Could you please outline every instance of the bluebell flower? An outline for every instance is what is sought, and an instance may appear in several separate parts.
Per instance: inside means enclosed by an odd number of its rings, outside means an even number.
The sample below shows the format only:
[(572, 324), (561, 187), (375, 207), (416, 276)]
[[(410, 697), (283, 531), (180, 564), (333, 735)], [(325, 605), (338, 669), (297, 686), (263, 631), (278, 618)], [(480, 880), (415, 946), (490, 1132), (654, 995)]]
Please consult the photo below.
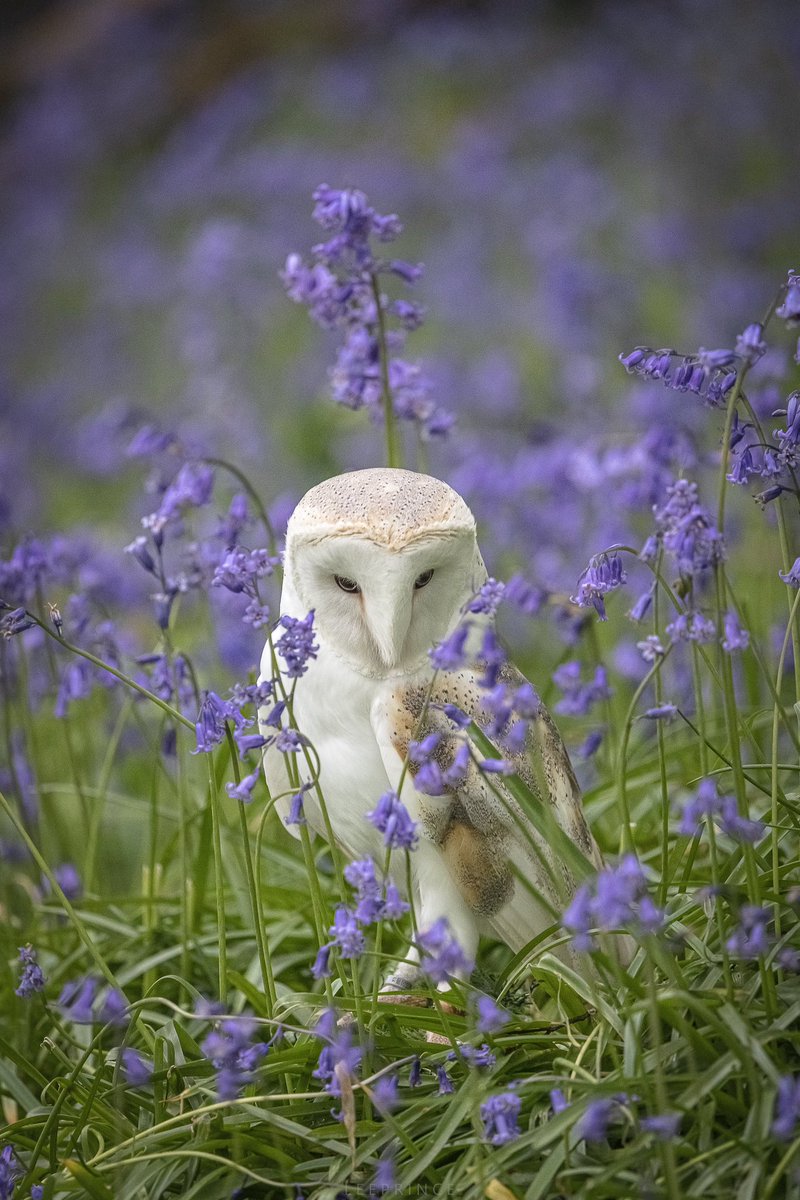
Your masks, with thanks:
[(419, 932), (416, 939), (417, 944), (423, 952), (421, 963), (422, 970), (435, 982), (446, 982), (450, 976), (471, 973), (474, 965), (466, 956), (451, 930), (447, 918), (440, 918), (426, 930)]
[(627, 579), (620, 556), (615, 551), (610, 554), (604, 553), (592, 557), (587, 568), (578, 580), (578, 590), (575, 596), (570, 597), (571, 602), (581, 607), (594, 607), (601, 620), (605, 621), (607, 617), (604, 600), (605, 595), (623, 585)]
[(464, 1043), (459, 1045), (459, 1051), (451, 1050), (447, 1056), (450, 1061), (456, 1061), (459, 1057), (472, 1067), (481, 1068), (486, 1068), (496, 1065), (496, 1056), (486, 1042), (479, 1047)]
[(551, 1105), (554, 1115), (558, 1115), (570, 1107), (569, 1103), (565, 1097), (562, 1089), (557, 1088), (551, 1090), (549, 1094)]
[(247, 724), (238, 709), (232, 704), (225, 701), (214, 691), (204, 691), (196, 725), (196, 748), (191, 753), (209, 753), (226, 738), (226, 723), (229, 719), (239, 730)]
[(714, 622), (695, 609), (681, 613), (670, 623), (666, 627), (666, 632), (671, 638), (673, 642), (685, 641), (701, 643), (706, 643), (716, 640), (716, 627)]
[(356, 917), (363, 924), (370, 924), (381, 918), (383, 907), (380, 886), (376, 878), (374, 864), (371, 858), (352, 862), (344, 867), (344, 877), (349, 884), (356, 889), (357, 895)]
[(226, 783), (226, 789), (230, 798), (238, 800), (243, 803), (249, 804), (252, 800), (252, 794), (259, 779), (261, 772), (259, 767), (255, 771), (241, 779), (238, 783), (230, 782)]
[(394, 1153), (391, 1148), (386, 1148), (382, 1153), (378, 1161), (370, 1187), (370, 1193), (374, 1195), (381, 1195), (387, 1192), (394, 1192), (397, 1186), (397, 1182)]
[(521, 1108), (521, 1098), (512, 1092), (505, 1092), (491, 1097), (480, 1105), (480, 1112), (484, 1126), (483, 1133), (484, 1139), (495, 1146), (500, 1146), (512, 1141), (521, 1136), (518, 1121)]
[(597, 729), (589, 732), (583, 742), (578, 748), (576, 752), (580, 759), (587, 760), (594, 756), (602, 744), (605, 736), (604, 730)]
[(307, 671), (309, 660), (317, 658), (319, 647), (314, 640), (314, 610), (311, 610), (304, 619), (299, 619), (286, 615), (282, 616), (279, 623), (285, 631), (275, 643), (275, 650), (284, 659), (286, 676), (293, 679), (301, 677)]
[(95, 1019), (100, 1024), (110, 1024), (116, 1026), (123, 1026), (129, 1021), (128, 1004), (122, 992), (113, 987), (108, 989), (97, 1011)]
[(334, 924), (330, 927), (329, 932), (342, 957), (350, 959), (359, 957), (363, 952), (365, 943), (364, 936), (358, 926), (356, 914), (346, 906), (337, 906), (334, 917)]
[(638, 623), (644, 620), (652, 605), (655, 588), (655, 583), (648, 590), (641, 594), (627, 614), (632, 621)]
[(385, 919), (392, 920), (399, 920), (410, 908), (409, 903), (402, 898), (396, 885), (389, 879), (385, 886), (383, 903), (381, 916)]
[(610, 931), (620, 928), (627, 928), (640, 935), (647, 933), (660, 933), (664, 923), (664, 913), (653, 902), (647, 890), (647, 883), (640, 864), (634, 855), (630, 854), (623, 857), (617, 866), (601, 870), (593, 883), (586, 882), (580, 885), (562, 916), (562, 924), (571, 933), (577, 949), (586, 951), (594, 948), (591, 933), (592, 928)]
[(737, 614), (733, 611), (727, 611), (724, 620), (724, 635), (721, 643), (724, 650), (730, 654), (747, 649), (750, 639), (750, 633), (741, 626)]
[(291, 755), (299, 753), (302, 748), (308, 744), (306, 738), (294, 728), (284, 728), (279, 731), (274, 743), (276, 749), (281, 753)]
[(478, 998), (476, 1007), (478, 1016), (477, 1027), (482, 1033), (496, 1033), (510, 1021), (510, 1014), (498, 1005), (492, 998), (486, 995), (482, 995)]
[(216, 1087), (218, 1098), (223, 1101), (237, 1098), (245, 1086), (252, 1081), (258, 1063), (268, 1054), (271, 1043), (253, 1043), (252, 1038), (258, 1027), (256, 1022), (250, 1017), (225, 1019), (205, 1037), (200, 1047), (202, 1052), (212, 1063), (216, 1072)]
[(750, 367), (763, 356), (767, 348), (766, 343), (763, 339), (763, 326), (759, 323), (752, 323), (737, 337), (736, 346), (736, 354), (742, 358)]
[(417, 823), (412, 820), (405, 806), (394, 791), (390, 791), (381, 796), (374, 809), (366, 813), (366, 817), (384, 837), (384, 844), (391, 848), (413, 849), (419, 839)]
[(354, 1044), (351, 1032), (348, 1028), (337, 1030), (335, 1012), (329, 1008), (323, 1015), (315, 1028), (314, 1033), (326, 1043), (320, 1053), (317, 1066), (312, 1073), (314, 1077), (322, 1081), (329, 1094), (337, 1097), (341, 1095), (341, 1086), (337, 1073), (337, 1066), (347, 1076), (354, 1076), (363, 1056), (362, 1048), (358, 1044)]
[(703, 817), (712, 817), (720, 811), (721, 801), (716, 782), (711, 778), (706, 777), (700, 781), (694, 798), (687, 803), (682, 810), (679, 831), (686, 836), (693, 836), (697, 831)]
[(752, 475), (758, 473), (758, 469), (755, 463), (751, 447), (747, 446), (734, 455), (732, 469), (726, 474), (726, 479), (733, 484), (743, 486), (748, 483)]
[(667, 1142), (673, 1140), (677, 1135), (683, 1116), (675, 1111), (662, 1114), (643, 1117), (640, 1121), (640, 1128), (645, 1132), (651, 1133), (658, 1141)]
[(490, 577), (482, 586), (479, 591), (467, 605), (467, 611), (476, 614), (485, 614), (491, 616), (495, 615), (505, 592), (505, 585)]
[[(778, 1080), (773, 1119), (771, 1128), (773, 1136), (782, 1141), (787, 1141), (794, 1137), (797, 1124), (800, 1119), (800, 1076), (783, 1075)], [(800, 296), (798, 296), (798, 310), (800, 313)]]
[(435, 1068), (438, 1082), (438, 1094), (452, 1094), (454, 1090), (450, 1077), (446, 1069), (442, 1064)]
[(783, 582), (795, 588), (800, 588), (800, 557), (798, 557), (790, 568), (788, 572), (785, 573), (778, 571), (779, 576)]
[[(68, 900), (72, 902), (80, 900), (83, 894), (83, 884), (76, 866), (68, 861), (55, 867), (53, 873), (57, 883)], [(49, 881), (45, 877), (42, 885), (49, 891)]]
[(36, 993), (44, 990), (46, 980), (41, 968), (38, 963), (36, 951), (29, 945), (19, 948), (19, 962), (22, 968), (18, 985), (15, 991), (16, 995), (22, 998), (28, 998)]
[(536, 616), (546, 604), (548, 599), (548, 592), (544, 589), (536, 587), (528, 582), (520, 575), (514, 575), (506, 582), (503, 593), (503, 600), (527, 615)]
[(656, 524), (665, 549), (674, 559), (682, 576), (693, 577), (724, 559), (724, 542), (709, 511), (699, 504), (697, 484), (684, 479), (678, 479), (668, 487), (664, 503), (654, 509)]
[(582, 666), (578, 661), (572, 660), (560, 665), (552, 675), (553, 682), (562, 690), (564, 696), (554, 705), (554, 712), (574, 716), (586, 715), (596, 702), (609, 698), (611, 694), (606, 669), (601, 665), (596, 666), (592, 681), (582, 682)]
[(464, 622), (457, 627), (450, 636), (429, 651), (429, 658), (435, 669), (449, 671), (459, 670), (467, 664), (469, 660), (466, 650), (466, 644), (470, 629), (470, 622)]
[(781, 303), (775, 310), (775, 315), (786, 321), (790, 327), (800, 323), (800, 273), (790, 269), (788, 274)]
[(421, 1081), (421, 1060), (417, 1055), (413, 1060), (410, 1068), (409, 1077), (409, 1087), (416, 1087), (420, 1085)]
[(769, 909), (751, 905), (742, 905), (739, 914), (739, 924), (726, 942), (726, 948), (731, 955), (746, 960), (752, 960), (765, 955), (769, 947), (769, 940), (767, 930), (770, 914)]
[(617, 1101), (612, 1098), (599, 1098), (589, 1101), (583, 1114), (575, 1126), (575, 1134), (579, 1139), (591, 1142), (598, 1142), (603, 1140), (607, 1137), (608, 1128), (617, 1107)]
[(93, 1006), (98, 988), (97, 980), (90, 976), (69, 982), (62, 988), (57, 1004), (64, 1018), (80, 1024), (91, 1024), (94, 1020)]
[(91, 692), (92, 682), (91, 666), (85, 659), (77, 659), (68, 663), (63, 672), (54, 710), (54, 715), (61, 720), (67, 716), (70, 704), (78, 700), (88, 697)]
[(785, 415), (785, 428), (773, 429), (773, 434), (779, 440), (778, 455), (783, 465), (795, 466), (800, 438), (800, 391), (795, 390), (787, 397), (787, 407), (776, 411), (773, 415)]
[(247, 755), (250, 751), (261, 749), (267, 745), (267, 740), (263, 735), (256, 733), (247, 733), (240, 731), (234, 735), (239, 754), (241, 760), (245, 761)]
[(121, 1055), (125, 1079), (129, 1086), (138, 1088), (146, 1085), (152, 1080), (153, 1068), (136, 1050), (130, 1047), (122, 1049)]
[(298, 825), (307, 824), (303, 809), (305, 793), (313, 786), (309, 783), (302, 786), (299, 791), (291, 797), (289, 813), (285, 819), (285, 825)]
[(24, 1174), (24, 1169), (11, 1145), (7, 1144), (0, 1152), (0, 1200), (11, 1200), (17, 1180)]
[(139, 535), (130, 543), (124, 547), (124, 552), (130, 554), (149, 573), (155, 576), (157, 573), (155, 561), (152, 556), (148, 548), (147, 539), (144, 535)]
[(636, 647), (639, 651), (644, 661), (648, 663), (654, 663), (659, 657), (663, 657), (665, 650), (658, 635), (648, 635), (646, 638), (636, 643)]
[(414, 785), (417, 790), (429, 795), (436, 796), (442, 795), (457, 788), (466, 779), (470, 761), (470, 749), (466, 742), (459, 743), (450, 766), (443, 770), (436, 761), (430, 759), (420, 766), (413, 776)]
[(382, 1075), (373, 1086), (373, 1094), (376, 1106), (381, 1113), (391, 1113), (399, 1106), (400, 1100), (398, 1089), (398, 1078), (395, 1073)]
[(676, 705), (669, 703), (646, 709), (643, 715), (646, 719), (655, 720), (671, 721), (678, 715), (678, 709)]
[(750, 819), (739, 814), (735, 798), (731, 796), (723, 799), (720, 814), (720, 825), (724, 832), (737, 841), (754, 844), (761, 840), (766, 832), (766, 828), (763, 822)]
[(331, 974), (330, 961), (330, 954), (334, 943), (327, 943), (318, 950), (315, 960), (311, 968), (311, 974), (316, 981), (323, 978), (329, 978)]

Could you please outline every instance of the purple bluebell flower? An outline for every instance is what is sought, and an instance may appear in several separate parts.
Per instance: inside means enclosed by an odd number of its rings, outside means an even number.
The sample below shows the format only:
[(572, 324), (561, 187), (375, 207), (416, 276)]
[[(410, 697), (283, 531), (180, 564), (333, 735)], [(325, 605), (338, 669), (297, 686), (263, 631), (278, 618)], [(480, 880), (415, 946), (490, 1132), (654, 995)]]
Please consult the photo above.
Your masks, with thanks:
[(412, 820), (405, 806), (394, 791), (390, 791), (381, 796), (374, 809), (366, 813), (366, 817), (376, 829), (384, 835), (384, 844), (391, 848), (414, 849), (419, 838), (417, 823)]
[[(782, 1141), (787, 1141), (794, 1137), (797, 1124), (800, 1119), (800, 1076), (783, 1075), (778, 1079), (773, 1119), (771, 1128), (773, 1136)], [(798, 300), (798, 311), (800, 314), (800, 294)]]
[(742, 486), (747, 485), (752, 475), (757, 474), (758, 470), (754, 458), (751, 446), (747, 446), (733, 456), (733, 464), (731, 470), (727, 473), (726, 478), (730, 483)]
[(671, 623), (666, 626), (666, 631), (674, 643), (685, 641), (701, 643), (706, 643), (716, 640), (716, 627), (714, 622), (696, 610), (690, 610), (679, 614)]
[(289, 813), (285, 819), (285, 824), (290, 825), (298, 825), (307, 824), (303, 809), (305, 793), (313, 786), (309, 783), (302, 786), (300, 790), (291, 797), (290, 808)]
[(350, 959), (359, 957), (363, 952), (365, 943), (363, 934), (359, 928), (354, 911), (343, 905), (336, 908), (333, 924), (330, 928), (329, 932), (342, 957)]
[(615, 551), (610, 554), (604, 552), (591, 558), (588, 566), (578, 581), (578, 590), (575, 596), (570, 597), (571, 602), (581, 607), (594, 607), (600, 619), (605, 621), (607, 617), (604, 600), (605, 595), (623, 585), (627, 579), (620, 556)]
[(466, 778), (470, 761), (470, 752), (468, 744), (463, 741), (459, 743), (450, 766), (443, 770), (432, 758), (427, 761), (414, 773), (413, 780), (416, 790), (432, 796), (442, 795), (458, 787)]
[(496, 1033), (506, 1025), (510, 1019), (509, 1013), (498, 1005), (489, 995), (482, 995), (478, 998), (476, 1007), (478, 1016), (476, 1024), (478, 1029), (483, 1033)]
[(638, 623), (644, 620), (652, 605), (655, 588), (653, 584), (648, 590), (641, 594), (627, 614), (632, 621)]
[(606, 1138), (609, 1126), (618, 1103), (612, 1098), (599, 1098), (589, 1101), (583, 1114), (575, 1126), (575, 1133), (578, 1138), (590, 1142), (599, 1142)]
[(155, 561), (152, 556), (148, 548), (146, 536), (142, 535), (138, 535), (131, 543), (124, 547), (124, 552), (129, 554), (149, 573), (153, 575), (157, 574)]
[(551, 1090), (549, 1094), (551, 1105), (554, 1115), (558, 1115), (571, 1106), (565, 1096), (562, 1089), (557, 1088)]
[[(66, 862), (55, 867), (53, 873), (57, 883), (68, 900), (72, 902), (80, 900), (83, 894), (83, 885), (78, 871), (74, 864)], [(49, 891), (49, 881), (44, 876), (43, 887)]]
[(467, 605), (467, 611), (476, 614), (483, 614), (494, 616), (503, 598), (505, 590), (505, 585), (490, 577), (482, 586), (477, 594)]
[(576, 752), (580, 759), (587, 760), (594, 756), (602, 744), (605, 736), (604, 730), (599, 729), (590, 731)]
[(349, 884), (356, 889), (357, 897), (356, 916), (361, 924), (372, 924), (381, 917), (383, 908), (380, 891), (380, 886), (376, 878), (374, 864), (371, 858), (352, 862), (346, 865), (344, 869), (344, 877)]
[(329, 978), (331, 974), (330, 961), (330, 954), (334, 943), (327, 943), (318, 950), (314, 963), (311, 968), (311, 974), (316, 981), (323, 978)]
[(29, 945), (19, 948), (19, 962), (22, 968), (18, 985), (15, 991), (15, 995), (26, 999), (39, 992), (43, 992), (46, 982), (44, 974), (38, 963), (36, 951)]
[(460, 669), (468, 664), (468, 655), (466, 651), (466, 644), (471, 626), (469, 622), (463, 622), (449, 636), (429, 651), (429, 658), (434, 668), (438, 670), (453, 671)]
[(241, 779), (238, 783), (230, 782), (226, 783), (226, 789), (230, 798), (238, 800), (243, 803), (249, 804), (252, 800), (252, 794), (259, 779), (261, 772), (259, 767), (255, 771)]
[(548, 594), (546, 590), (536, 587), (528, 582), (521, 575), (514, 575), (506, 582), (503, 594), (503, 600), (527, 615), (534, 616), (538, 614), (547, 602)]
[(620, 928), (627, 928), (640, 935), (646, 933), (660, 933), (664, 923), (664, 913), (653, 902), (647, 890), (646, 878), (635, 855), (630, 854), (623, 857), (617, 866), (601, 870), (593, 883), (586, 882), (580, 885), (562, 917), (562, 924), (572, 935), (576, 948), (580, 950), (593, 950), (592, 928), (610, 931)]
[(426, 930), (419, 932), (416, 939), (417, 944), (424, 954), (420, 964), (424, 972), (435, 982), (447, 982), (450, 976), (471, 973), (474, 965), (466, 956), (451, 930), (447, 918), (439, 918)]
[(800, 272), (789, 270), (781, 303), (775, 310), (775, 315), (784, 320), (791, 327), (800, 323)]
[(727, 611), (724, 620), (724, 636), (721, 643), (724, 650), (730, 654), (747, 649), (750, 639), (750, 633), (741, 626), (737, 614), (733, 611)]
[(636, 647), (639, 651), (644, 661), (648, 663), (654, 663), (659, 657), (663, 657), (665, 650), (658, 635), (649, 635), (644, 639), (636, 643)]
[(306, 738), (296, 730), (292, 728), (284, 728), (279, 731), (274, 743), (276, 749), (283, 754), (296, 754), (308, 743)]
[(409, 1077), (409, 1087), (416, 1087), (420, 1085), (421, 1081), (421, 1060), (417, 1055), (413, 1060), (410, 1068)]
[(767, 348), (766, 343), (763, 339), (763, 326), (759, 323), (752, 323), (746, 327), (742, 333), (737, 337), (736, 346), (736, 354), (751, 366), (763, 356)]
[(645, 1132), (651, 1133), (659, 1141), (667, 1142), (672, 1140), (677, 1136), (683, 1116), (675, 1111), (662, 1114), (643, 1117), (640, 1121), (640, 1128)]
[(0, 1152), (0, 1200), (11, 1200), (17, 1180), (24, 1174), (24, 1169), (11, 1145), (7, 1143)]
[(234, 735), (239, 754), (241, 760), (245, 761), (247, 755), (250, 751), (262, 749), (267, 744), (267, 740), (263, 735), (255, 733), (247, 733), (240, 731)]
[(399, 920), (410, 908), (409, 903), (402, 898), (397, 887), (390, 878), (385, 885), (381, 916), (385, 919), (392, 920)]
[(215, 746), (221, 743), (226, 738), (226, 723), (229, 719), (240, 729), (246, 723), (235, 706), (221, 699), (219, 695), (212, 691), (205, 691), (196, 722), (196, 747), (192, 754), (211, 752)]
[(693, 577), (724, 559), (724, 542), (710, 513), (699, 502), (697, 484), (684, 479), (678, 479), (667, 488), (665, 502), (654, 509), (655, 521), (665, 549), (674, 559), (682, 576)]
[(341, 1086), (337, 1072), (354, 1077), (363, 1056), (362, 1048), (353, 1042), (352, 1033), (348, 1028), (337, 1030), (335, 1011), (328, 1008), (313, 1031), (325, 1044), (319, 1055), (318, 1064), (312, 1073), (314, 1077), (322, 1081), (329, 1094), (337, 1097), (341, 1095)]
[(779, 576), (783, 582), (795, 588), (800, 588), (800, 557), (798, 557), (790, 568), (788, 572), (785, 573), (778, 571)]
[(483, 1133), (484, 1139), (495, 1146), (500, 1146), (512, 1141), (521, 1136), (518, 1122), (521, 1109), (521, 1098), (512, 1092), (505, 1092), (491, 1097), (481, 1104), (480, 1111), (484, 1126)]
[(96, 1013), (96, 1021), (101, 1024), (110, 1024), (114, 1026), (123, 1026), (128, 1023), (129, 1017), (127, 1000), (121, 991), (113, 987), (108, 989)]
[(610, 697), (611, 693), (606, 670), (602, 665), (597, 665), (591, 682), (582, 682), (582, 668), (579, 662), (573, 660), (561, 664), (553, 674), (552, 680), (563, 691), (563, 696), (553, 708), (556, 713), (574, 716), (586, 715), (596, 702)]
[(89, 696), (92, 685), (92, 677), (90, 664), (84, 658), (68, 662), (63, 672), (54, 710), (54, 715), (61, 720), (66, 717), (71, 703)]
[(91, 1024), (94, 1020), (93, 1006), (98, 989), (98, 984), (96, 979), (90, 976), (69, 982), (63, 987), (57, 1002), (57, 1006), (61, 1011), (64, 1018), (79, 1024)]
[(722, 799), (719, 823), (723, 831), (736, 841), (754, 844), (761, 840), (766, 832), (766, 828), (763, 822), (750, 819), (739, 814), (736, 801), (733, 795)]
[(435, 1067), (438, 1083), (438, 1094), (452, 1094), (454, 1090), (450, 1077), (445, 1066), (441, 1065)]
[(753, 960), (766, 954), (769, 947), (767, 927), (771, 915), (767, 908), (751, 905), (742, 905), (739, 914), (739, 924), (726, 942), (726, 948), (731, 955), (746, 960)]
[(679, 827), (679, 831), (686, 836), (693, 836), (697, 831), (703, 817), (711, 817), (719, 813), (721, 806), (721, 800), (719, 796), (716, 782), (711, 778), (706, 777), (700, 781), (694, 798), (685, 805), (682, 811)]
[(282, 616), (279, 623), (285, 631), (275, 643), (275, 650), (284, 659), (286, 676), (293, 679), (301, 677), (307, 671), (309, 661), (317, 657), (319, 646), (314, 640), (314, 610), (311, 610), (305, 618), (299, 619), (286, 615)]
[(382, 1152), (377, 1164), (370, 1186), (370, 1195), (382, 1195), (388, 1192), (395, 1192), (397, 1185), (397, 1179), (394, 1153), (391, 1148), (386, 1148)]
[(398, 1078), (395, 1073), (383, 1075), (377, 1080), (373, 1088), (373, 1093), (376, 1107), (382, 1113), (386, 1112), (391, 1113), (400, 1105), (400, 1099), (398, 1091)]
[(253, 1043), (252, 1038), (258, 1026), (252, 1018), (225, 1019), (205, 1037), (200, 1047), (206, 1058), (210, 1060), (216, 1071), (216, 1087), (218, 1098), (223, 1101), (237, 1098), (245, 1086), (252, 1081), (256, 1067), (269, 1051), (269, 1043)]
[(487, 1068), (496, 1065), (496, 1056), (486, 1042), (479, 1047), (475, 1047), (469, 1044), (460, 1044), (458, 1052), (451, 1050), (448, 1054), (448, 1060), (455, 1061), (460, 1057), (473, 1068)]
[(649, 708), (642, 714), (646, 719), (655, 720), (671, 721), (678, 715), (678, 709), (676, 705), (669, 703), (658, 706)]
[(498, 640), (494, 629), (489, 627), (484, 632), (478, 657), (479, 662), (482, 668), (482, 674), (478, 681), (480, 687), (487, 690), (495, 687), (499, 676), (500, 670), (506, 661), (507, 655)]
[(121, 1053), (123, 1070), (127, 1084), (135, 1088), (146, 1086), (152, 1080), (153, 1070), (152, 1065), (145, 1060), (136, 1050), (130, 1047), (125, 1047)]

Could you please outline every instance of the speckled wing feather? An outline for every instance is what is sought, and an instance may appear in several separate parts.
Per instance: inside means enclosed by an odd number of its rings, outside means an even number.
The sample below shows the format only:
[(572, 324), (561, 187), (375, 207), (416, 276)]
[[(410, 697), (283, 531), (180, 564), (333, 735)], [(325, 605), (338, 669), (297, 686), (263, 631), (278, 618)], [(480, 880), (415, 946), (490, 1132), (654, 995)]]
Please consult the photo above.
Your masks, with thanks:
[[(417, 791), (412, 783), (416, 768), (410, 762), (402, 794), (418, 813), (424, 836), (436, 846), (483, 932), (498, 937), (517, 950), (552, 923), (577, 886), (568, 865), (557, 857), (533, 826), (499, 775), (485, 775), (472, 760), (464, 780), (437, 797)], [(396, 788), (410, 742), (435, 731), (443, 734), (433, 758), (444, 772), (451, 766), (459, 743), (441, 706), (452, 703), (481, 724), (481, 691), (475, 671), (464, 670), (439, 674), (423, 722), (419, 722), (426, 696), (425, 686), (401, 684), (392, 691), (389, 700), (373, 711), (373, 723), (388, 776)], [(551, 806), (559, 825), (592, 864), (599, 868), (603, 863), (582, 811), (580, 791), (563, 742), (545, 707), (540, 705), (537, 716), (531, 721), (524, 751), (510, 757), (518, 775), (541, 801)], [(515, 690), (527, 681), (512, 665), (505, 665), (499, 679)]]

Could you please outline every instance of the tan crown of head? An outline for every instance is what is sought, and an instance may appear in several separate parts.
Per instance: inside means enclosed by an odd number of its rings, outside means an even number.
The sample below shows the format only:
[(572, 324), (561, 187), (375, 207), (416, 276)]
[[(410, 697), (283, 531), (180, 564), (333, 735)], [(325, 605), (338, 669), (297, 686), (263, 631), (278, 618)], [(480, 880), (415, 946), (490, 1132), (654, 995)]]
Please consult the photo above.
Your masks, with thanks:
[(447, 484), (430, 476), (396, 468), (373, 468), (346, 473), (321, 482), (307, 492), (294, 511), (288, 525), (287, 540), (315, 541), (332, 536), (360, 536), (393, 549), (400, 549), (417, 539), (439, 533), (475, 531), (475, 519), (463, 499)]

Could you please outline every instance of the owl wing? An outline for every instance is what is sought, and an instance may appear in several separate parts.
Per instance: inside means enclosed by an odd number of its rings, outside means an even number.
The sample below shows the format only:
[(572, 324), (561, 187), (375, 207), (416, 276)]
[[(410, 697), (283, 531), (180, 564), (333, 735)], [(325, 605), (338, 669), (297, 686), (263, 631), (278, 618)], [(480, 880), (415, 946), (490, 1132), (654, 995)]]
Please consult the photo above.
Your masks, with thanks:
[[(553, 925), (575, 891), (577, 881), (568, 856), (539, 831), (520, 801), (520, 789), (502, 776), (480, 771), (473, 753), (464, 777), (436, 796), (415, 787), (416, 766), (409, 761), (402, 789), (403, 800), (418, 814), (423, 833), (438, 848), (461, 893), (478, 920), (480, 930), (498, 937), (517, 951), (541, 931)], [(389, 780), (397, 791), (410, 743), (436, 731), (442, 735), (432, 759), (443, 773), (452, 767), (460, 742), (442, 706), (455, 705), (480, 725), (483, 693), (475, 670), (439, 673), (426, 706), (427, 688), (422, 684), (401, 684), (373, 706), (372, 721)], [(528, 728), (523, 750), (508, 756), (529, 803), (540, 804), (544, 817), (551, 818), (583, 856), (589, 868), (602, 866), (602, 859), (584, 818), (579, 787), (562, 741), (545, 707), (540, 705)], [(527, 681), (513, 665), (505, 664), (499, 680), (515, 690)]]

